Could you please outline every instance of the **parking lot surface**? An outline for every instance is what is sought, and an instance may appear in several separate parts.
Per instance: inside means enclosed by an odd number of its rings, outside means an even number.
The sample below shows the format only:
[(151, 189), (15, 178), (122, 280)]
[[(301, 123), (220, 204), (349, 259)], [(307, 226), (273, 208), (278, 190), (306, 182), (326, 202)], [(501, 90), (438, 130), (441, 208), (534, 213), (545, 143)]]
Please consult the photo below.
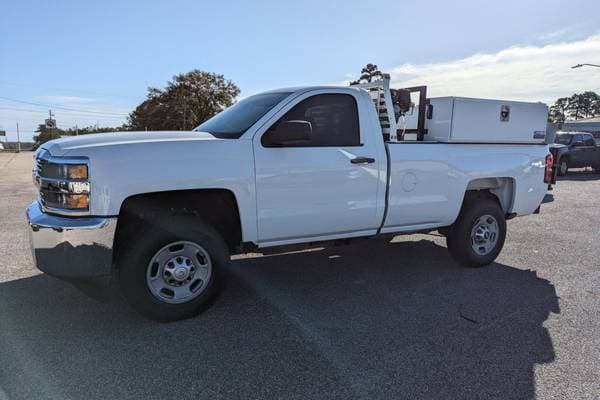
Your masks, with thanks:
[(140, 318), (118, 295), (105, 304), (89, 298), (74, 287), (36, 271), (30, 254), (24, 210), (35, 194), (31, 179), (32, 152), (17, 154), (0, 153), (0, 399), (124, 399), (128, 398), (167, 399), (265, 399), (390, 399), (395, 398), (454, 399), (488, 398), (507, 399), (599, 399), (600, 391), (600, 175), (579, 171), (561, 179), (542, 205), (541, 214), (510, 220), (506, 246), (495, 264), (481, 269), (461, 268), (448, 257), (443, 238), (436, 235), (400, 236), (391, 243), (375, 241), (330, 249), (282, 255), (236, 259), (232, 262), (228, 287), (212, 308), (195, 319), (160, 325)]

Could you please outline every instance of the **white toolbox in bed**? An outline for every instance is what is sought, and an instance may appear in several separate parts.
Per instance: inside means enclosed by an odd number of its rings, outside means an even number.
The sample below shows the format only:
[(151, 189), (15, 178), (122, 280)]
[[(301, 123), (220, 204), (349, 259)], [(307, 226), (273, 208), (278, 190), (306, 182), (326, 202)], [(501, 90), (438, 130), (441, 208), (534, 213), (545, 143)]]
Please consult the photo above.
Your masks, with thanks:
[(425, 124), (427, 131), (424, 139), (445, 142), (490, 143), (545, 143), (548, 109), (544, 103), (535, 103), (456, 97), (440, 97), (438, 98), (430, 98), (430, 108), (427, 113)]

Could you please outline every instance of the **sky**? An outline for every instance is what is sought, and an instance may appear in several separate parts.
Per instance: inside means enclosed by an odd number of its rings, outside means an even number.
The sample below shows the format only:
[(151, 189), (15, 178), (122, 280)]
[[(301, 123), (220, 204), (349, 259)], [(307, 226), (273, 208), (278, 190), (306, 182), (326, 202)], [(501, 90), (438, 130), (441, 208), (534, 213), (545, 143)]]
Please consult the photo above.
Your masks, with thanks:
[(600, 63), (600, 2), (596, 0), (493, 1), (381, 0), (376, 2), (327, 0), (287, 2), (277, 1), (156, 1), (152, 0), (54, 1), (0, 0), (0, 130), (6, 130), (10, 141), (15, 140), (18, 122), (22, 140), (28, 140), (51, 108), (60, 128), (89, 125), (116, 126), (126, 122), (126, 117), (145, 97), (148, 87), (161, 87), (176, 74), (196, 69), (222, 74), (240, 87), (242, 97), (273, 88), (317, 84), (344, 84), (357, 77), (365, 63), (374, 63), (391, 75), (393, 88), (426, 84), (431, 96), (447, 95), (552, 102), (557, 98), (586, 90), (600, 91), (600, 68), (569, 68), (576, 63)]

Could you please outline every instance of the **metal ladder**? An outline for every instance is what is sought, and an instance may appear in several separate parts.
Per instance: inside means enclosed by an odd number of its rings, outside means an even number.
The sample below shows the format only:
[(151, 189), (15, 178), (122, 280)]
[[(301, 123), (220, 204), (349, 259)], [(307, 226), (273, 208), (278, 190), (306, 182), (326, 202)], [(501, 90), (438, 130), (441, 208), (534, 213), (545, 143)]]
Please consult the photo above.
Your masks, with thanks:
[(395, 117), (394, 108), (390, 88), (390, 79), (388, 74), (384, 74), (383, 79), (372, 82), (351, 85), (352, 87), (356, 87), (364, 89), (368, 91), (373, 101), (378, 114), (383, 135), (389, 135), (389, 142), (398, 142), (398, 123)]

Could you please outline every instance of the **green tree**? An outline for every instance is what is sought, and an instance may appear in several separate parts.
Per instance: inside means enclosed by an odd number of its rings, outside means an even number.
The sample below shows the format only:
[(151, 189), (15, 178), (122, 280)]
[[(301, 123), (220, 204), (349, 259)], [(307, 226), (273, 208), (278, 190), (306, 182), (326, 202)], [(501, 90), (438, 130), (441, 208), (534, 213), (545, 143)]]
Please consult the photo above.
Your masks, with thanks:
[(148, 88), (147, 99), (137, 107), (129, 116), (129, 128), (136, 130), (190, 130), (224, 109), (232, 105), (241, 90), (231, 81), (225, 79), (223, 75), (196, 70), (174, 76), (164, 89)]
[(548, 121), (562, 124), (567, 120), (575, 120), (600, 116), (600, 96), (596, 93), (592, 91), (586, 91), (582, 93), (576, 93), (569, 97), (563, 97), (556, 100), (554, 104), (549, 108)]
[(57, 139), (61, 137), (65, 132), (58, 128), (49, 128), (44, 124), (40, 124), (35, 132), (39, 134), (32, 137), (35, 141), (37, 146), (38, 146), (50, 140)]
[(383, 78), (383, 74), (378, 68), (377, 64), (368, 63), (361, 71), (361, 75), (359, 79), (351, 82), (351, 85), (360, 83), (365, 82), (372, 82), (374, 78), (378, 77), (379, 78)]
[(554, 104), (549, 108), (548, 122), (552, 122), (562, 124), (566, 119), (566, 115), (567, 109), (569, 102), (569, 97), (563, 97), (556, 100)]
[(568, 105), (566, 110), (570, 118), (576, 120), (584, 118), (588, 118), (600, 115), (600, 96), (594, 92), (590, 91), (587, 91), (579, 94), (574, 94), (569, 98)]

